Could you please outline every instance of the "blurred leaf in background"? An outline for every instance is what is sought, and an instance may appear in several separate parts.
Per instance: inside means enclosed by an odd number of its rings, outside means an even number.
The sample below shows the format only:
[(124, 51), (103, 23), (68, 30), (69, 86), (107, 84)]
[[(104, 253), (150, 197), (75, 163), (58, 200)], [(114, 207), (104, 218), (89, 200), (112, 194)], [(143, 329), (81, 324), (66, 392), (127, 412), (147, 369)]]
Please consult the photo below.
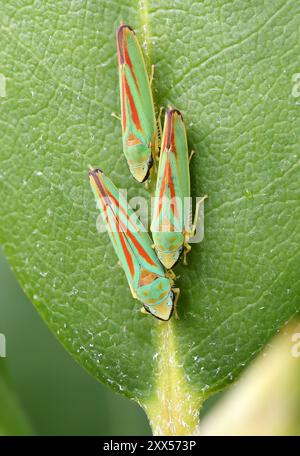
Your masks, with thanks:
[(0, 436), (27, 435), (31, 435), (32, 430), (28, 420), (24, 413), (13, 389), (10, 380), (6, 367), (6, 362), (0, 358)]

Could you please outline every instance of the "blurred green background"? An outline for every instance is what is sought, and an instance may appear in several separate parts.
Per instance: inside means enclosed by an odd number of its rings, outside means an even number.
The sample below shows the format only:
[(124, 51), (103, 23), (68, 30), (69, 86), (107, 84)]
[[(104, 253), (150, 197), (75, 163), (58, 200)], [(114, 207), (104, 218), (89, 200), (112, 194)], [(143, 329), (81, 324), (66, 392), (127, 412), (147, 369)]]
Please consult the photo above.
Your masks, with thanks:
[[(145, 414), (137, 404), (114, 393), (96, 381), (75, 362), (63, 348), (41, 319), (36, 311), (21, 289), (0, 248), (0, 332), (6, 336), (7, 352), (7, 362), (15, 390), (36, 434), (41, 435), (151, 435), (151, 431)], [(0, 357), (0, 363), (5, 361)]]

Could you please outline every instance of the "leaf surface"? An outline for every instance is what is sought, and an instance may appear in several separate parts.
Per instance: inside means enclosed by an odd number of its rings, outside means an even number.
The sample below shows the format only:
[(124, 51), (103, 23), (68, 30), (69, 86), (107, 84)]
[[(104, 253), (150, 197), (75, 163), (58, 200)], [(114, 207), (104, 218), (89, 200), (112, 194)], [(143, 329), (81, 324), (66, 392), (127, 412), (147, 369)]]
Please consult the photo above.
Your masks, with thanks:
[[(195, 426), (201, 402), (210, 394), (227, 386), (279, 328), (299, 310), (300, 219), (299, 136), (300, 91), (297, 86), (300, 4), (291, 0), (263, 3), (257, 0), (228, 2), (192, 1), (170, 3), (165, 0), (138, 2), (131, 0), (122, 3), (97, 0), (69, 2), (20, 0), (16, 2), (2, 2), (0, 8), (0, 71), (5, 84), (5, 97), (0, 97), (1, 203), (1, 239), (5, 252), (25, 291), (45, 320), (70, 353), (93, 375), (120, 393), (136, 400), (147, 410), (155, 433), (181, 433)], [(149, 193), (130, 176), (122, 151), (121, 126), (110, 114), (119, 111), (115, 30), (121, 19), (134, 27), (144, 47), (148, 63), (155, 63), (154, 96), (157, 107), (171, 104), (182, 110), (186, 122), (190, 147), (196, 151), (191, 163), (192, 196), (209, 195), (205, 208), (205, 240), (200, 244), (194, 244), (188, 267), (176, 267), (181, 294), (178, 309), (180, 320), (165, 324), (139, 314), (139, 303), (132, 298), (107, 236), (96, 231), (97, 212), (86, 175), (88, 163), (102, 167), (118, 187), (128, 189), (128, 195), (149, 198)]]

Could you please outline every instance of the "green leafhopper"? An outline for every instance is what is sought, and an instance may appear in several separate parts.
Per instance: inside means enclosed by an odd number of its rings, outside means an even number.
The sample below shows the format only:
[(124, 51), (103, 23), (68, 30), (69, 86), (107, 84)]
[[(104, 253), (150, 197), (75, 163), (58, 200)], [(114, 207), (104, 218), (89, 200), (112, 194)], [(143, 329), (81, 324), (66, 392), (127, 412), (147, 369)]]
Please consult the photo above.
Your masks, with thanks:
[[(164, 266), (168, 269), (172, 268), (184, 251), (185, 255), (191, 248), (188, 243), (189, 239), (194, 235), (194, 228), (189, 231), (185, 229), (187, 217), (190, 210), (190, 183), (189, 160), (186, 132), (182, 115), (178, 110), (170, 108), (165, 112), (165, 118), (161, 150), (153, 209), (151, 228), (155, 248), (158, 257)], [(197, 221), (198, 210), (196, 208), (195, 218)], [(188, 202), (188, 208), (185, 207)], [(186, 264), (186, 257), (184, 261)]]
[(128, 281), (133, 297), (142, 302), (145, 311), (151, 314), (161, 320), (167, 321), (171, 318), (175, 304), (179, 295), (179, 290), (173, 287), (173, 280), (165, 272), (153, 249), (151, 240), (147, 232), (141, 229), (141, 223), (135, 213), (128, 204), (125, 205), (117, 189), (110, 179), (99, 169), (91, 169), (89, 175), (91, 186), (95, 196), (96, 202), (101, 214), (120, 264), (124, 271)]
[(127, 160), (130, 171), (136, 180), (143, 183), (148, 177), (154, 158), (157, 154), (158, 145), (156, 120), (153, 99), (146, 67), (141, 48), (139, 44), (134, 31), (130, 26), (121, 24), (117, 30), (117, 42), (121, 107), (121, 117), (123, 141), (123, 150)]

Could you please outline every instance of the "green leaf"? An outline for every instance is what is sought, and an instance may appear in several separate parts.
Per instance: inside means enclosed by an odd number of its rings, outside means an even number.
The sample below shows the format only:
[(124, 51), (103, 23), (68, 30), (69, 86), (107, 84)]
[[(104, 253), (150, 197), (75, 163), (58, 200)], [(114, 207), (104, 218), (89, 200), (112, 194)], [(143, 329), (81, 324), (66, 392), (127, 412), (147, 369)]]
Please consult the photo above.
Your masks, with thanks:
[[(117, 3), (99, 0), (68, 2), (19, 0), (13, 4), (3, 1), (0, 7), (0, 72), (6, 80), (6, 97), (0, 98), (1, 154), (1, 238), (6, 253), (25, 291), (53, 331), (78, 362), (101, 381), (138, 402), (146, 409), (155, 433), (190, 433), (198, 421), (198, 410), (204, 398), (228, 385), (269, 339), (299, 308), (300, 181), (299, 176), (299, 90), (297, 86), (298, 60), (300, 49), (298, 23), (300, 4), (291, 0), (263, 3), (259, 0), (226, 2), (197, 2), (190, 0), (170, 5), (167, 0)], [(154, 94), (157, 107), (171, 104), (182, 110), (186, 121), (190, 147), (196, 151), (191, 166), (193, 196), (208, 194), (205, 218), (206, 230), (204, 243), (193, 245), (188, 267), (176, 267), (181, 294), (178, 309), (180, 320), (165, 324), (139, 314), (139, 303), (131, 297), (123, 272), (117, 267), (115, 255), (106, 235), (97, 233), (95, 225), (97, 214), (86, 176), (88, 164), (100, 165), (119, 187), (128, 189), (128, 197), (150, 195), (130, 177), (121, 148), (121, 126), (110, 114), (119, 111), (115, 30), (121, 19), (134, 27), (145, 47), (149, 62), (155, 63)]]
[(32, 432), (31, 428), (21, 408), (18, 400), (10, 384), (6, 370), (4, 366), (4, 360), (0, 358), (0, 436), (30, 435)]

